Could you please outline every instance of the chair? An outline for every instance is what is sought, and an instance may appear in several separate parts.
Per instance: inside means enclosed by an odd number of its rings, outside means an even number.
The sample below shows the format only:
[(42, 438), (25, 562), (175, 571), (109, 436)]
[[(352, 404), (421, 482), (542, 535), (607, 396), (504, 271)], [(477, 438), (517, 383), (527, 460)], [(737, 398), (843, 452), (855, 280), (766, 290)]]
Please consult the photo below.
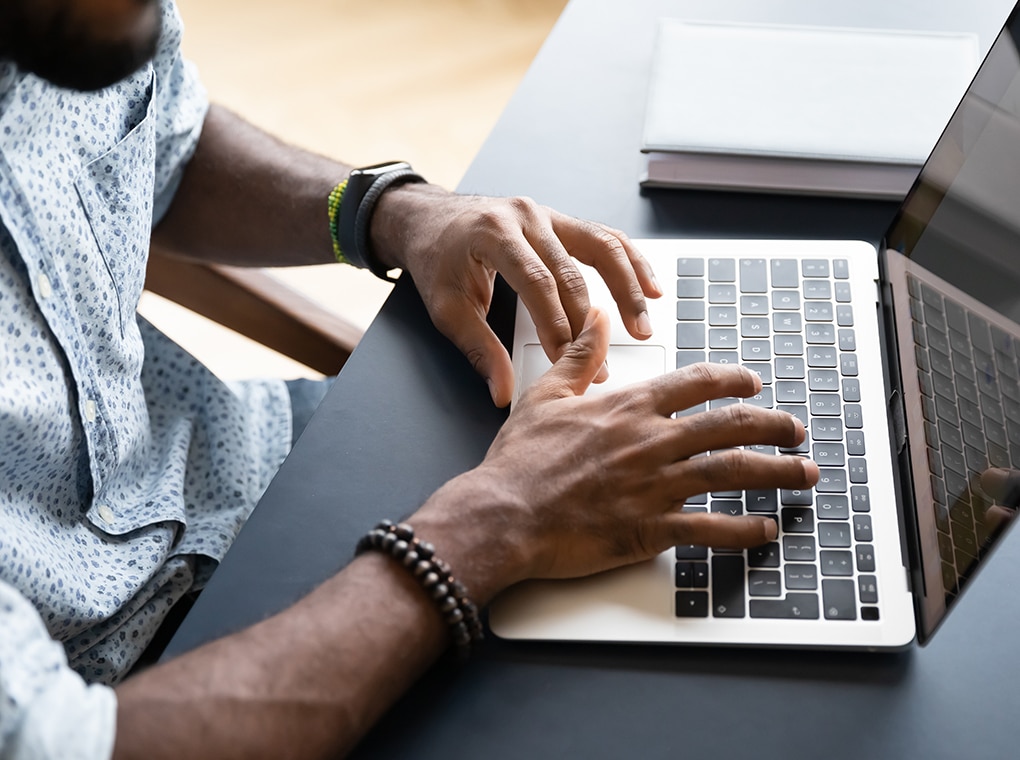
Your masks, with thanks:
[(353, 351), (363, 333), (360, 328), (313, 302), (302, 294), (260, 269), (198, 263), (163, 253), (153, 248), (150, 253), (145, 286), (147, 290), (174, 302), (326, 375), (335, 375)]

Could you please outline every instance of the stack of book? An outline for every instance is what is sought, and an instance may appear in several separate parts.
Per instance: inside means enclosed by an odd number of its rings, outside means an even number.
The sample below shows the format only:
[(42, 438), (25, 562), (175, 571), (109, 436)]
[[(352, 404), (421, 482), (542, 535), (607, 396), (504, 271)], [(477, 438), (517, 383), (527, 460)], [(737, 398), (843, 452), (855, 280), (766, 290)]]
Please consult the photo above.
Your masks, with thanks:
[(975, 35), (764, 25), (722, 24), (660, 19), (648, 96), (642, 150), (647, 156), (647, 170), (640, 180), (644, 187), (673, 187), (903, 199), (978, 67), (978, 50)]

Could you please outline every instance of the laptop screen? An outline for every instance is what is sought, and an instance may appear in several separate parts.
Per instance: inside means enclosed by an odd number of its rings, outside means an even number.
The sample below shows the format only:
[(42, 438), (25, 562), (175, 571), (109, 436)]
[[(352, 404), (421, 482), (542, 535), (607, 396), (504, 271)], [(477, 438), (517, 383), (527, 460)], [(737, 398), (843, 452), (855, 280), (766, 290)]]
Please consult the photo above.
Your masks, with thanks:
[[(941, 582), (945, 593), (943, 613), (958, 596), (1012, 518), (1020, 502), (1020, 152), (1020, 14), (1015, 8), (944, 132), (886, 236), (886, 245), (909, 259), (907, 283), (910, 314), (898, 326), (921, 550), (927, 567), (936, 553), (942, 567), (926, 571), (926, 595), (935, 595), (932, 587)], [(910, 358), (902, 335), (909, 331)], [(912, 377), (916, 360), (917, 381)]]

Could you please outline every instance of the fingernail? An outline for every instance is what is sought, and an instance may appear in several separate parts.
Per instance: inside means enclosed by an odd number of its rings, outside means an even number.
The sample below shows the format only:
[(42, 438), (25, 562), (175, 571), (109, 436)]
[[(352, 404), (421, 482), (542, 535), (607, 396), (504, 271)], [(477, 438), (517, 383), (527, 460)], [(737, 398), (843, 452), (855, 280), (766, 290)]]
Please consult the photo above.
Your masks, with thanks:
[(637, 318), (637, 329), (640, 334), (650, 336), (652, 333), (652, 328), (649, 316), (647, 311), (642, 311)]
[(663, 291), (654, 273), (649, 267), (647, 271), (651, 282), (653, 286), (660, 296), (663, 292)]
[(497, 400), (497, 389), (494, 382), (491, 378), (486, 378), (486, 382), (492, 399), (495, 403)]
[(609, 376), (608, 362), (606, 359), (603, 363), (594, 379), (594, 382), (599, 383), (605, 382)]
[(774, 541), (778, 536), (778, 526), (776, 521), (765, 517), (765, 536), (767, 541)]

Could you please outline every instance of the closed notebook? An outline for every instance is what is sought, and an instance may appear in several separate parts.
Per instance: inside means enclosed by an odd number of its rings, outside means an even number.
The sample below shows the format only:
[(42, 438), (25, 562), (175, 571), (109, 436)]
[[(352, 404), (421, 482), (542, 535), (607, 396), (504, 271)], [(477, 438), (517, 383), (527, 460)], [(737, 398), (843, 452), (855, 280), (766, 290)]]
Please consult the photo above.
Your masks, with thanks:
[(814, 193), (902, 199), (977, 68), (977, 42), (973, 35), (788, 26), (717, 24), (661, 19), (649, 88), (642, 148), (650, 160), (642, 185)]

